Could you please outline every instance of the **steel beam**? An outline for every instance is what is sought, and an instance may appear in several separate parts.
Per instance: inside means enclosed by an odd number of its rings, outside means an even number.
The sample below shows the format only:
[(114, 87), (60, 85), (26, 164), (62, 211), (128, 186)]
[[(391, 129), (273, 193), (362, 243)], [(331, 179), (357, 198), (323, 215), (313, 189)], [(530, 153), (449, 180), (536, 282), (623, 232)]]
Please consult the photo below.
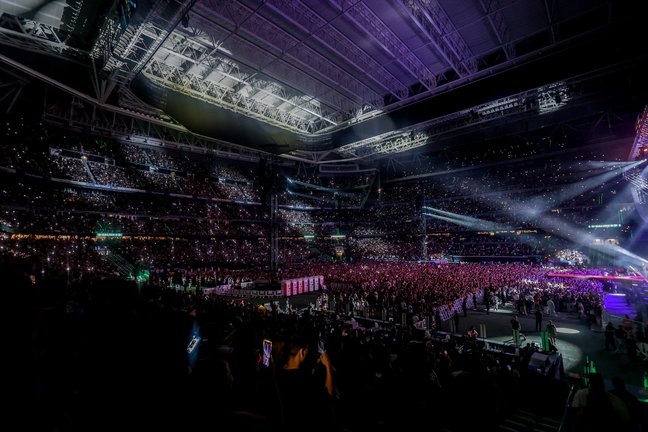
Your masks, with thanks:
[(351, 63), (362, 76), (367, 76), (398, 99), (406, 98), (409, 92), (408, 88), (386, 69), (376, 61), (357, 45), (334, 27), (327, 21), (300, 0), (269, 0), (266, 4), (301, 28), (310, 35), (315, 37), (341, 58)]
[(0, 82), (0, 107), (7, 107), (1, 110), (5, 113), (10, 113), (16, 101), (17, 101), (21, 94), (25, 84), (25, 82), (20, 80), (15, 80), (8, 82)]
[[(287, 127), (302, 133), (311, 133), (323, 127), (322, 123), (337, 124), (323, 115), (319, 106), (306, 103), (297, 96), (287, 94), (282, 87), (272, 82), (265, 80), (251, 72), (243, 72), (236, 63), (213, 55), (214, 50), (209, 47), (204, 47), (187, 38), (173, 36), (163, 48), (169, 55), (178, 57), (180, 61), (170, 62), (168, 58), (158, 54), (147, 66), (145, 70), (146, 75), (158, 83), (195, 97), (207, 96), (211, 102), (235, 111), (242, 112), (281, 127)], [(278, 109), (271, 103), (275, 102), (300, 109), (289, 111)], [(237, 82), (234, 86), (221, 84), (224, 78)], [(248, 95), (244, 90), (248, 87), (255, 91)], [(270, 105), (263, 100), (270, 99)]]
[(6, 45), (12, 46), (22, 50), (26, 50), (58, 57), (68, 60), (79, 62), (85, 62), (90, 57), (88, 52), (69, 46), (65, 43), (66, 37), (64, 33), (54, 27), (27, 19), (23, 18), (19, 18), (7, 13), (0, 12), (0, 43)]
[[(267, 62), (263, 74), (280, 83), (284, 83), (288, 86), (315, 98), (322, 103), (327, 105), (335, 110), (337, 119), (330, 118), (338, 123), (351, 117), (351, 113), (358, 105), (346, 95), (318, 79), (305, 73), (284, 59), (273, 63), (269, 63), (272, 58), (272, 54), (260, 51), (258, 47), (238, 34), (232, 33), (226, 28), (207, 17), (194, 13), (191, 20), (204, 23), (205, 32), (214, 39), (221, 42), (226, 39), (228, 51), (235, 54), (235, 61), (240, 64), (244, 64), (252, 71), (259, 70), (263, 63)], [(224, 55), (220, 51), (219, 56)]]
[(477, 61), (465, 42), (437, 0), (400, 0), (400, 2), (409, 13), (420, 30), (436, 49), (450, 67), (456, 72), (458, 76), (467, 76), (477, 71)]
[(428, 134), (422, 131), (418, 132), (411, 131), (407, 132), (391, 133), (386, 137), (382, 136), (361, 141), (340, 147), (337, 152), (345, 156), (365, 157), (379, 155), (387, 155), (406, 151), (426, 145), (430, 138)]
[(279, 100), (280, 104), (289, 106), (289, 114), (293, 115), (298, 110), (301, 118), (305, 114), (316, 117), (320, 120), (336, 125), (335, 121), (331, 120), (322, 110), (320, 104), (315, 103), (313, 98), (300, 95), (291, 95), (280, 85), (265, 79), (260, 75), (252, 71), (244, 73), (237, 63), (214, 54), (218, 47), (214, 48), (200, 43), (193, 39), (178, 37), (174, 34), (169, 44), (162, 47), (166, 51), (181, 58), (184, 62), (191, 62), (192, 66), (184, 64), (180, 66), (183, 72), (197, 76), (204, 80), (212, 77), (211, 81), (219, 81), (212, 75), (220, 74), (237, 82), (233, 88), (223, 87), (236, 93), (242, 93), (243, 89), (253, 88), (255, 92), (250, 95), (239, 95), (248, 98), (256, 98), (262, 93)]
[[(382, 156), (407, 151), (426, 144), (431, 141), (433, 137), (446, 134), (450, 131), (458, 130), (493, 120), (529, 111), (538, 111), (537, 100), (544, 93), (537, 89), (533, 89), (456, 112), (396, 131), (392, 131), (373, 137), (348, 144), (337, 149), (339, 153), (347, 157), (352, 156), (363, 158), (375, 156)], [(565, 83), (558, 83), (555, 88), (566, 88)], [(532, 105), (524, 103), (528, 100), (534, 100)]]
[(228, 158), (251, 161), (258, 161), (260, 156), (269, 157), (269, 153), (222, 141), (195, 134), (189, 131), (170, 127), (160, 123), (154, 123), (145, 118), (132, 116), (124, 113), (113, 111), (99, 105), (94, 104), (71, 94), (69, 101), (64, 104), (59, 104), (46, 107), (43, 116), (44, 120), (68, 128), (81, 130), (88, 133), (120, 139), (136, 144), (143, 144), (165, 148), (179, 149), (202, 154), (208, 153)]
[(405, 70), (425, 86), (428, 90), (433, 89), (436, 85), (437, 81), (436, 77), (406, 45), (361, 1), (355, 0), (329, 0), (331, 3), (359, 28), (370, 34), (382, 48), (405, 68)]
[[(358, 159), (366, 159), (372, 157), (382, 157), (390, 153), (402, 152), (417, 147), (423, 139), (430, 143), (434, 138), (442, 136), (446, 137), (472, 127), (525, 113), (542, 114), (553, 110), (560, 109), (566, 105), (575, 106), (592, 103), (583, 90), (591, 88), (590, 82), (604, 78), (612, 70), (617, 69), (619, 65), (613, 65), (599, 70), (537, 88), (522, 92), (436, 118), (398, 130), (389, 132), (342, 146), (335, 151), (346, 157), (354, 157)], [(638, 122), (637, 129), (647, 133), (638, 134), (630, 158), (636, 157), (643, 142), (648, 143), (648, 116), (644, 113), (645, 117)], [(417, 133), (425, 136), (416, 137)]]
[[(499, 0), (479, 0), (482, 10), (486, 13), (489, 24), (495, 35), (506, 56), (507, 60), (512, 60), (515, 56), (515, 51), (514, 46), (511, 40), (511, 33), (509, 28), (505, 21), (499, 4)], [(555, 43), (554, 39), (551, 43)]]
[(557, 3), (553, 0), (544, 0), (545, 11), (548, 25), (550, 29), (551, 38), (551, 42), (555, 43), (557, 39), (557, 32), (558, 28), (555, 24), (556, 18), (556, 11)]
[(267, 53), (272, 54), (272, 58), (266, 64), (260, 64), (259, 72), (263, 72), (268, 65), (289, 58), (292, 65), (296, 62), (333, 88), (338, 88), (343, 91), (358, 105), (369, 104), (380, 109), (384, 105), (383, 97), (351, 74), (347, 72), (296, 37), (259, 14), (255, 14), (252, 9), (237, 2), (218, 0), (211, 0), (206, 4), (200, 3), (195, 9), (213, 18), (230, 31), (244, 37), (245, 33), (254, 39), (249, 41)]
[(211, 152), (223, 157), (238, 155), (237, 159), (254, 157), (258, 159), (258, 155), (273, 156), (270, 153), (223, 141), (196, 134), (190, 131), (183, 126), (165, 119), (106, 104), (81, 92), (55, 80), (12, 59), (0, 54), (0, 63), (4, 63), (26, 74), (61, 90), (70, 95), (70, 104), (62, 107), (58, 105), (45, 106), (44, 119), (54, 122), (62, 126), (79, 127), (86, 131), (122, 138), (137, 136), (143, 141), (147, 139), (150, 144), (154, 139), (161, 147), (179, 148), (201, 153)]
[[(166, 40), (176, 26), (197, 0), (157, 0), (144, 16), (140, 18), (134, 17), (126, 30), (119, 38), (118, 42), (114, 45), (106, 44), (103, 48), (108, 51), (104, 56), (105, 62), (101, 70), (101, 75), (107, 79), (101, 89), (100, 101), (105, 102), (114, 88), (119, 85), (130, 84), (131, 80), (138, 74), (153, 56), (157, 50)], [(114, 26), (114, 23), (106, 22), (107, 26)]]

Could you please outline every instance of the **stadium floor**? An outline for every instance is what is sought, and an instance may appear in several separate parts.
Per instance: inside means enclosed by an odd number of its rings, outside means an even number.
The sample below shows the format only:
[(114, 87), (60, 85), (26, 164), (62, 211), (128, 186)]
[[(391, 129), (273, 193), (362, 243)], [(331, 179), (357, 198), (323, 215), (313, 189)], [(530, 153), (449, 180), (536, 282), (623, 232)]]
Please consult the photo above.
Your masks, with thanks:
[[(558, 350), (562, 354), (566, 373), (582, 373), (586, 355), (593, 361), (598, 371), (608, 380), (615, 376), (621, 376), (628, 386), (632, 386), (637, 389), (643, 386), (643, 373), (648, 370), (648, 362), (638, 359), (630, 360), (625, 350), (614, 352), (604, 350), (604, 334), (602, 328), (591, 328), (586, 320), (579, 320), (576, 314), (560, 312), (556, 317), (545, 316), (543, 320), (543, 328), (551, 318), (559, 331), (556, 343)], [(484, 309), (469, 310), (467, 317), (460, 316), (458, 332), (464, 334), (472, 324), (478, 330), (481, 324), (485, 324), (488, 339), (496, 341), (510, 341), (512, 337), (510, 321), (513, 315), (513, 308), (507, 307), (496, 311), (492, 310), (487, 315)], [(535, 315), (518, 315), (522, 328), (522, 332), (528, 339), (522, 343), (536, 342), (540, 346), (540, 333), (535, 331)], [(299, 309), (306, 307), (310, 302), (314, 302), (316, 295), (310, 294), (291, 297), (290, 302), (292, 306)], [(450, 332), (450, 322), (445, 321), (441, 330)], [(260, 303), (265, 303), (277, 299), (256, 299)], [(279, 303), (283, 308), (286, 298), (282, 298)], [(621, 322), (614, 322), (615, 326)]]

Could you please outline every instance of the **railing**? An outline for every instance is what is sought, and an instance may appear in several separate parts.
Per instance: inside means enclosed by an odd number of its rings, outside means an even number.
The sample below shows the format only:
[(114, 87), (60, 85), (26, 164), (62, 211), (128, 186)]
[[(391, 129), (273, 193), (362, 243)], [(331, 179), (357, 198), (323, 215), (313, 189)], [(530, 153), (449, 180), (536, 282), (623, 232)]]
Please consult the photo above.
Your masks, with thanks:
[(570, 387), (570, 390), (567, 397), (563, 411), (563, 415), (562, 415), (558, 432), (564, 432), (567, 428), (568, 423), (570, 419), (570, 413), (571, 403), (575, 393), (576, 389), (576, 385), (572, 384)]
[(114, 253), (110, 253), (104, 256), (107, 261), (117, 268), (118, 272), (123, 276), (128, 278), (132, 278), (135, 274), (135, 267), (120, 255)]

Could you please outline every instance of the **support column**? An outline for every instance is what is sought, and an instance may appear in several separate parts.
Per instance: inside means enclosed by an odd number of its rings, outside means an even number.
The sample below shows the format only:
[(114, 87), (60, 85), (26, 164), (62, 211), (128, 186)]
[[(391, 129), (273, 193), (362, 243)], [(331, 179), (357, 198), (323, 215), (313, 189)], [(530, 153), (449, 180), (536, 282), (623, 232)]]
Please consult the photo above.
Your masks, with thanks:
[(423, 205), (420, 209), (421, 225), (422, 235), (422, 239), (421, 260), (427, 261), (428, 257), (427, 236), (427, 230), (426, 217), (424, 214), (424, 210), (423, 206), (425, 206), (425, 200), (423, 200)]
[(278, 198), (276, 193), (272, 192), (270, 199), (270, 269), (273, 273), (277, 271), (278, 267), (278, 254), (279, 250), (278, 243)]

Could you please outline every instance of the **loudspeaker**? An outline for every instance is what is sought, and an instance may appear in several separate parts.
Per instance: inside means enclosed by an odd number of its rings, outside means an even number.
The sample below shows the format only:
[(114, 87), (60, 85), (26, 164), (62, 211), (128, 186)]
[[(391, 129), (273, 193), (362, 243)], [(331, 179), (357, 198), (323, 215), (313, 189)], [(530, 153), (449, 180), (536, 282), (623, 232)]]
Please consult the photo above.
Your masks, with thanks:
[(548, 376), (560, 376), (563, 372), (559, 354), (554, 352), (547, 354), (539, 352), (534, 352), (531, 357), (527, 368), (531, 371), (541, 373)]
[(547, 366), (550, 364), (549, 355), (538, 352), (532, 353), (528, 366), (529, 370), (537, 371), (542, 370), (543, 372), (547, 370)]

